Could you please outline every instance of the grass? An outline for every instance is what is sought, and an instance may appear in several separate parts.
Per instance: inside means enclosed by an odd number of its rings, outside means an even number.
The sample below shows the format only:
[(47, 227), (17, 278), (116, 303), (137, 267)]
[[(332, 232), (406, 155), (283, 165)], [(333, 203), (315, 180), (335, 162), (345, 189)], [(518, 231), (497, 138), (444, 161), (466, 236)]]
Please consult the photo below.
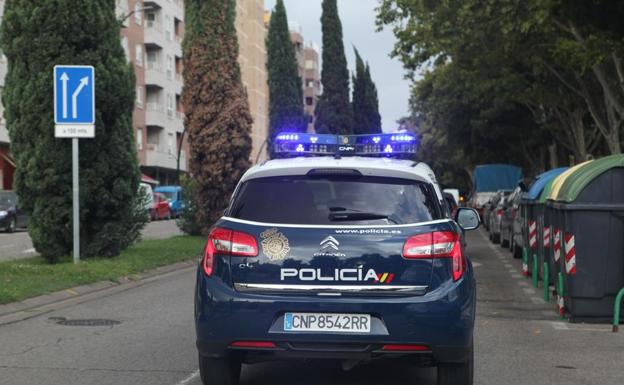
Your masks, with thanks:
[(116, 258), (94, 258), (85, 260), (75, 266), (69, 257), (56, 264), (49, 264), (40, 257), (12, 261), (0, 262), (0, 305), (81, 285), (107, 280), (118, 282), (122, 277), (126, 277), (162, 266), (197, 258), (201, 253), (205, 241), (205, 237), (177, 236), (168, 239), (150, 240), (144, 240), (125, 250)]

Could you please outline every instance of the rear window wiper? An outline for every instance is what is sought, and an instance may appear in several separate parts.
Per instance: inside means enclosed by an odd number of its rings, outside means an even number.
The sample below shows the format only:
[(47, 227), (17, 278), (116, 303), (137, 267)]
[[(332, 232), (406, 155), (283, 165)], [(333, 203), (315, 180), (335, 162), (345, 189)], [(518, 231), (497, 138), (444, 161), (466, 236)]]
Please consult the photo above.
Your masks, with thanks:
[(328, 217), (330, 221), (342, 221), (373, 220), (377, 220), (384, 219), (389, 221), (397, 225), (397, 221), (384, 214), (368, 212), (331, 212)]

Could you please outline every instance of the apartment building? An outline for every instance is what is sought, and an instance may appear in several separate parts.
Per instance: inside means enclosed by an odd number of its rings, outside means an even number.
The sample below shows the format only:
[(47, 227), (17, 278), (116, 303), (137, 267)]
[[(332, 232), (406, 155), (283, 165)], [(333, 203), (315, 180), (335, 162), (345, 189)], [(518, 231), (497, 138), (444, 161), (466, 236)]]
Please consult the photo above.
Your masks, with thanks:
[(322, 91), (319, 61), (319, 48), (315, 43), (309, 42), (303, 46), (303, 70), (299, 73), (303, 81), (304, 93), (304, 111), (308, 120), (308, 126), (307, 131), (311, 133), (315, 132), (314, 126), (315, 122), (315, 111), (318, 100)]
[[(14, 160), (11, 157), (9, 145), (9, 137), (4, 116), (4, 109), (0, 101), (0, 190), (7, 190), (12, 189), (15, 166)], [(4, 81), (7, 70), (7, 61), (4, 55), (0, 51), (0, 95), (4, 87)], [(5, 0), (0, 0), (0, 21), (3, 15)]]
[(245, 0), (237, 2), (236, 26), (239, 45), (239, 62), (241, 69), (242, 80), (248, 95), (250, 111), (254, 121), (251, 132), (252, 142), (252, 151), (250, 157), (252, 162), (265, 160), (268, 155), (266, 147), (266, 140), (268, 132), (268, 90), (266, 64), (266, 53), (265, 42), (267, 30), (265, 24), (264, 4), (263, 0)]
[[(136, 98), (133, 119), (138, 157), (142, 172), (164, 184), (175, 183), (179, 156), (179, 162), (181, 173), (188, 169), (187, 159), (188, 143), (183, 135), (184, 127), (183, 123), (184, 115), (181, 103), (182, 81), (182, 49), (181, 44), (184, 34), (184, 4), (182, 0), (117, 0), (117, 14), (124, 20), (121, 35), (122, 44), (128, 59), (134, 66), (136, 77)], [(181, 151), (177, 152), (182, 141)]]

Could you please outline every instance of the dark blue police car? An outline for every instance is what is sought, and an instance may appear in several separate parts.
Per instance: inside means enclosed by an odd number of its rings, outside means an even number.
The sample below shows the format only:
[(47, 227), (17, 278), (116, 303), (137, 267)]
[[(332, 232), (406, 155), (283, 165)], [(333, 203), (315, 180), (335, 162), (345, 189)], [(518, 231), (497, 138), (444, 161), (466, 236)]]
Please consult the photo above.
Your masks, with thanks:
[(479, 227), (479, 215), (472, 209), (460, 208), (452, 220), (434, 175), (427, 165), (402, 158), (415, 152), (415, 137), (409, 134), (348, 136), (297, 134), (280, 134), (275, 141), (276, 153), (288, 156), (253, 167), (242, 178), (223, 217), (212, 227), (197, 275), (195, 315), (201, 379), (205, 385), (237, 384), (242, 364), (281, 359), (335, 359), (350, 363), (388, 357), (405, 360), (407, 365), (438, 366), (438, 384), (473, 384), (473, 332), (475, 312), (475, 282), (471, 263), (464, 250), (463, 231)]

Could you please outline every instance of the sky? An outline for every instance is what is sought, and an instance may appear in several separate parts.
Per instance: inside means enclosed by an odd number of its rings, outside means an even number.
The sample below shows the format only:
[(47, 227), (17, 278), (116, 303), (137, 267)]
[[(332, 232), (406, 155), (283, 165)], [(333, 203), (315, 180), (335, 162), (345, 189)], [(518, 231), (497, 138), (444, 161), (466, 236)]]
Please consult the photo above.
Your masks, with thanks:
[[(350, 72), (355, 70), (355, 58), (352, 47), (355, 46), (364, 60), (369, 62), (372, 76), (378, 90), (380, 113), (382, 117), (382, 127), (385, 132), (395, 131), (397, 127), (396, 121), (402, 117), (408, 115), (408, 105), (410, 82), (404, 78), (405, 72), (400, 61), (389, 56), (396, 40), (391, 30), (387, 28), (380, 32), (376, 32), (375, 18), (376, 14), (375, 9), (378, 5), (378, 0), (338, 0), (338, 7), (343, 29), (344, 45)], [(321, 48), (322, 38), (320, 19), (321, 15), (321, 0), (284, 0), (289, 23), (300, 26), (305, 42), (316, 42)], [(264, 0), (265, 8), (272, 11), (275, 5), (276, 0)]]

